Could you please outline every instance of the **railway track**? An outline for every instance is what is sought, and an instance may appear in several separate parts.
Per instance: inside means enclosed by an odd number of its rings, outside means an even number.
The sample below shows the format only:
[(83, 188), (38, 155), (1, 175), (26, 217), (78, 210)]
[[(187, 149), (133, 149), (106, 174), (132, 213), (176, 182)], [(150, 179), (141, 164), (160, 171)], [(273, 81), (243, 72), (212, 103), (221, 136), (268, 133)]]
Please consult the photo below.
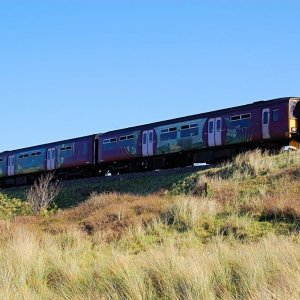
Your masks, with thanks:
[(131, 173), (126, 173), (117, 175), (101, 176), (92, 177), (68, 180), (63, 180), (63, 185), (66, 186), (77, 184), (86, 183), (97, 183), (97, 182), (101, 183), (105, 182), (116, 181), (140, 178), (155, 177), (166, 176), (174, 174), (174, 175), (179, 173), (184, 174), (193, 173), (201, 170), (205, 170), (209, 168), (213, 167), (213, 165), (206, 165), (204, 166), (186, 167), (182, 168), (164, 169), (149, 171), (145, 172)]

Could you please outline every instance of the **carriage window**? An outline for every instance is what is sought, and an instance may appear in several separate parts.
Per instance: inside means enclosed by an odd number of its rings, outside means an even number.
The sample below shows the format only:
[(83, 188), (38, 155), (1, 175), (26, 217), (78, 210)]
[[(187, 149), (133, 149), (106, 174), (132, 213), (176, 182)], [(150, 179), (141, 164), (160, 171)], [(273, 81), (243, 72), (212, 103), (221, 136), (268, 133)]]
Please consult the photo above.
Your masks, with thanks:
[(64, 147), (63, 147), (59, 150), (64, 151), (67, 149)]
[(185, 130), (190, 128), (190, 125), (184, 125), (180, 127), (182, 128), (180, 129)]
[(35, 152), (30, 155), (34, 156), (38, 156), (41, 155), (41, 152)]
[(231, 121), (236, 121), (241, 119), (241, 116), (239, 115), (235, 116), (233, 116), (231, 117)]
[(198, 124), (194, 123), (195, 124), (191, 124), (190, 127), (191, 128), (197, 128), (198, 126)]
[(250, 119), (251, 118), (251, 114), (249, 113), (247, 114), (245, 114), (241, 115), (241, 119)]
[(134, 139), (134, 135), (128, 135), (127, 138), (128, 140), (133, 139)]
[(126, 140), (126, 136), (122, 136), (118, 139), (121, 141), (122, 141)]
[(160, 140), (163, 141), (172, 140), (177, 138), (177, 129), (176, 127), (172, 127), (167, 129), (162, 129), (161, 131)]
[(221, 129), (221, 120), (217, 120), (216, 129), (218, 131), (222, 130)]
[(72, 150), (72, 147), (71, 146), (67, 146), (66, 149), (67, 150)]
[(265, 125), (269, 124), (269, 112), (267, 111), (265, 111), (263, 115), (263, 124)]
[(117, 138), (111, 138), (110, 140), (110, 144), (111, 143), (117, 142)]
[(272, 113), (272, 118), (273, 122), (278, 122), (279, 120), (279, 110), (277, 109), (278, 110), (273, 110)]
[(153, 141), (153, 132), (150, 132), (149, 137), (149, 143), (152, 143)]
[(143, 144), (145, 145), (147, 142), (147, 135), (148, 134), (144, 133), (143, 138)]
[(0, 159), (0, 162), (3, 162), (3, 159)]
[(213, 133), (214, 131), (214, 122), (210, 122), (209, 125), (209, 133)]

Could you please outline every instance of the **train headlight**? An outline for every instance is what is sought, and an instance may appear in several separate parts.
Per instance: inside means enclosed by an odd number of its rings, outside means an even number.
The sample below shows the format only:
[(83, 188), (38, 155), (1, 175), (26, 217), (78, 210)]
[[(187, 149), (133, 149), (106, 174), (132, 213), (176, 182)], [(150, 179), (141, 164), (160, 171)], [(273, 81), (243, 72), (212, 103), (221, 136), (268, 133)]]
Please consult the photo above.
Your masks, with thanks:
[(291, 130), (293, 133), (297, 133), (297, 128), (296, 127), (292, 127)]

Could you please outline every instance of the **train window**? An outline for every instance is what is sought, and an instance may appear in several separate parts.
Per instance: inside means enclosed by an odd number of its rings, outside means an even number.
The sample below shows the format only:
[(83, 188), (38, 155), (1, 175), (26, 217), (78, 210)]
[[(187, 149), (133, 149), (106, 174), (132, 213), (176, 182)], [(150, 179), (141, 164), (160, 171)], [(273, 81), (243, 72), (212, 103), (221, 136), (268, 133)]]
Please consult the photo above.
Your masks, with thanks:
[(67, 146), (66, 149), (67, 150), (72, 150), (72, 147), (71, 146)]
[(144, 133), (143, 138), (143, 144), (145, 145), (147, 142), (147, 135), (148, 134)]
[(251, 118), (251, 114), (249, 113), (241, 115), (241, 119), (250, 119)]
[(265, 125), (269, 124), (269, 112), (267, 111), (266, 110), (263, 114), (263, 124)]
[(216, 126), (216, 130), (219, 131), (221, 130), (221, 120), (217, 120)]
[(63, 147), (59, 150), (64, 151), (67, 149), (64, 147)]
[(214, 122), (209, 122), (209, 133), (213, 133), (214, 131)]
[(30, 155), (35, 156), (41, 155), (41, 152), (34, 152)]
[(191, 124), (190, 127), (191, 128), (197, 128), (198, 126), (198, 124), (194, 123), (195, 124)]
[(273, 110), (272, 113), (272, 118), (273, 122), (278, 122), (279, 120), (279, 110), (277, 109), (275, 110)]
[(20, 155), (19, 158), (23, 158), (24, 156), (25, 155)]
[(103, 144), (106, 144), (113, 143), (117, 142), (117, 138), (113, 138), (109, 139), (105, 139), (103, 140)]
[(134, 135), (128, 135), (127, 138), (128, 140), (133, 139), (134, 139)]
[(241, 116), (239, 115), (235, 115), (237, 116), (232, 116), (231, 119), (231, 121), (236, 121), (241, 119)]
[(118, 139), (121, 141), (122, 141), (126, 140), (126, 136), (122, 136)]
[(25, 153), (24, 158), (26, 158), (30, 155), (26, 154)]
[(150, 132), (149, 137), (149, 143), (152, 143), (153, 141), (153, 132)]
[(290, 118), (296, 118), (296, 110), (297, 102), (295, 101), (291, 101), (290, 104)]
[(177, 129), (176, 127), (172, 127), (170, 128), (161, 130), (160, 140), (163, 141), (172, 140), (177, 138)]
[(184, 125), (180, 127), (182, 128), (180, 129), (185, 130), (190, 128), (190, 125)]
[(3, 159), (0, 159), (0, 162), (3, 162)]

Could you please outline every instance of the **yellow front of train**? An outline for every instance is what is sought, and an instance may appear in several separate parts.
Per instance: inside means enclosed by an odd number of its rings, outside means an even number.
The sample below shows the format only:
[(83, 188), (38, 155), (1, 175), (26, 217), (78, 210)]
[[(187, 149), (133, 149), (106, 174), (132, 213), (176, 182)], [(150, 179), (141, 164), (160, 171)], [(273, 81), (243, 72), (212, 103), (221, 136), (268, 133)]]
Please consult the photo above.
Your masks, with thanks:
[(300, 149), (300, 98), (291, 98), (289, 102), (289, 127), (290, 143), (290, 147), (298, 149)]

